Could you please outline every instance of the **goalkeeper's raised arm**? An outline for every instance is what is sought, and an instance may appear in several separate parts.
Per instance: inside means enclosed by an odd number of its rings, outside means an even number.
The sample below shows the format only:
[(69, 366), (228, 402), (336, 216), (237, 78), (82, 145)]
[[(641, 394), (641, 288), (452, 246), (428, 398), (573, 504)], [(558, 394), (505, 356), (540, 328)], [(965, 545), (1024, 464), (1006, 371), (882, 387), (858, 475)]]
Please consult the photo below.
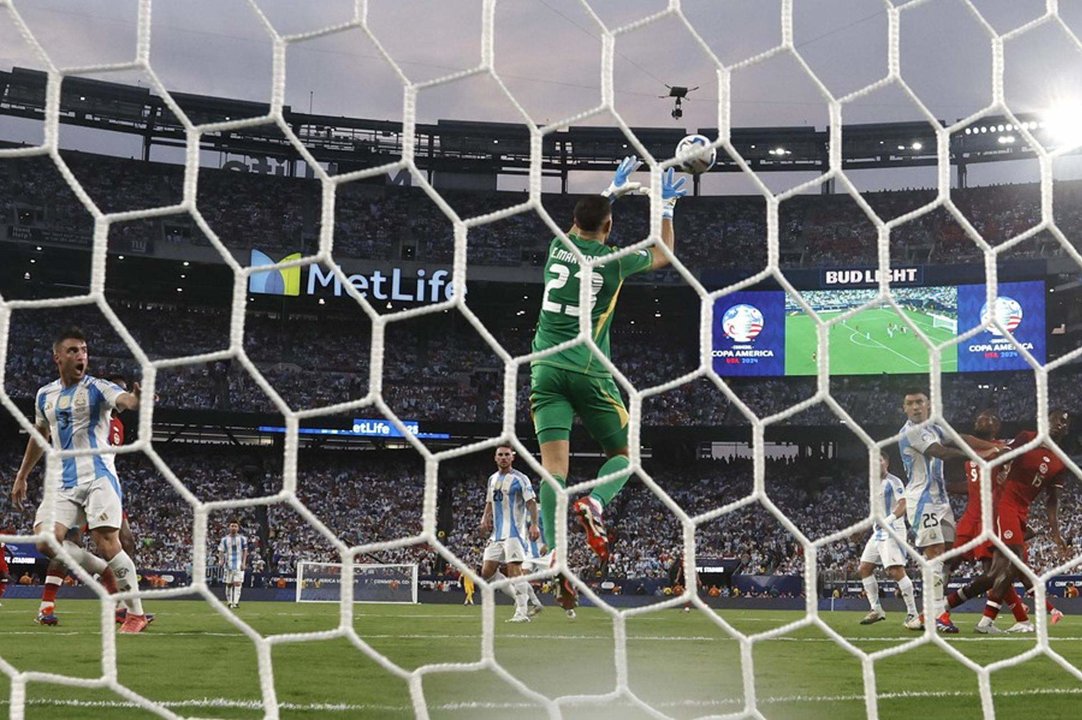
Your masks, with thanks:
[[(677, 200), (687, 194), (685, 186), (686, 178), (675, 179), (675, 169), (669, 168), (662, 175), (661, 195), (663, 204), (662, 211), (661, 240), (670, 252), (674, 251), (674, 240), (673, 217)], [(641, 167), (642, 163), (636, 156), (632, 155), (624, 158), (619, 164), (610, 185), (600, 194), (609, 199), (610, 205), (622, 196), (634, 193), (646, 194), (650, 191), (643, 189), (641, 183), (631, 181), (630, 176)], [(653, 246), (650, 250), (652, 257), (652, 270), (656, 270), (669, 264), (668, 256)]]

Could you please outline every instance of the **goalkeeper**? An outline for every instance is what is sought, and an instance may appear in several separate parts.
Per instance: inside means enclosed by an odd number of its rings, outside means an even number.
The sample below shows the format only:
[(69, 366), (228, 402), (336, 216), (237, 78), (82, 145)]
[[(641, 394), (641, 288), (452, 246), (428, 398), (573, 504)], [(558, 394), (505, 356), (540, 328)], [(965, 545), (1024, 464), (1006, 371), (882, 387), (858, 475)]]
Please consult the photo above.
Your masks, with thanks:
[[(612, 376), (586, 344), (579, 344), (532, 361), (530, 405), (544, 468), (565, 488), (569, 469), (569, 440), (573, 417), (577, 414), (592, 437), (601, 445), (608, 459), (597, 476), (616, 475), (593, 489), (590, 495), (573, 502), (573, 511), (586, 532), (589, 546), (605, 562), (609, 556), (609, 544), (603, 518), (604, 510), (627, 482), (628, 454), (628, 413)], [(670, 263), (664, 252), (654, 246), (589, 269), (583, 269), (558, 236), (551, 241), (544, 270), (544, 297), (531, 350), (536, 353), (575, 339), (579, 335), (580, 281), (588, 276), (592, 340), (607, 358), (610, 354), (609, 331), (622, 282), (633, 274), (655, 270)], [(614, 254), (618, 250), (605, 244), (613, 228), (611, 205), (619, 196), (640, 191), (641, 185), (628, 179), (642, 164), (634, 155), (622, 160), (610, 185), (603, 194), (584, 197), (576, 204), (568, 239), (588, 260)], [(673, 215), (677, 199), (686, 194), (684, 177), (674, 181), (674, 171), (670, 168), (662, 175), (662, 208), (661, 240), (671, 252), (674, 246)], [(556, 548), (556, 491), (544, 481), (540, 487), (541, 521), (547, 547)]]

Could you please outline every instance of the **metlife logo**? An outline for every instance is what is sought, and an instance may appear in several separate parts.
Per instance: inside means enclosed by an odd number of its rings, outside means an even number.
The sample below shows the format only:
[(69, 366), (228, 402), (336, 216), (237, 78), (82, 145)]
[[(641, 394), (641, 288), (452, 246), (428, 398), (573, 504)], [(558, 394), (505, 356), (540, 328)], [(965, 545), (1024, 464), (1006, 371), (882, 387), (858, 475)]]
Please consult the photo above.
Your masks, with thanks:
[[(346, 275), (345, 282), (328, 268), (314, 264), (254, 273), (250, 276), (249, 291), (254, 294), (266, 294), (292, 296), (317, 296), (331, 295), (338, 298), (347, 293), (346, 283), (354, 287), (363, 298), (396, 302), (435, 303), (451, 299), (455, 295), (450, 270), (440, 268), (433, 270), (418, 268), (412, 270), (396, 267)], [(254, 248), (251, 252), (251, 265), (255, 267), (275, 264), (274, 259)], [(300, 259), (300, 253), (293, 253), (282, 258), (278, 263)]]
[[(396, 267), (385, 272), (377, 269), (368, 274), (349, 274), (346, 279), (362, 297), (403, 302), (432, 303), (444, 301), (454, 297), (453, 284), (449, 281), (450, 272), (444, 269), (437, 269), (430, 274), (425, 268), (418, 268), (411, 277), (409, 272)], [(343, 282), (329, 270), (325, 270), (317, 265), (308, 267), (307, 295), (318, 295), (327, 290), (337, 297), (345, 293)]]
[[(291, 296), (299, 296), (301, 281), (301, 267), (296, 266), (287, 268), (252, 273), (249, 278), (249, 291), (256, 294), (265, 294)], [(276, 261), (266, 254), (256, 249), (252, 249), (250, 263), (252, 267), (274, 265)], [(293, 253), (276, 262), (288, 262), (300, 259), (301, 253)]]

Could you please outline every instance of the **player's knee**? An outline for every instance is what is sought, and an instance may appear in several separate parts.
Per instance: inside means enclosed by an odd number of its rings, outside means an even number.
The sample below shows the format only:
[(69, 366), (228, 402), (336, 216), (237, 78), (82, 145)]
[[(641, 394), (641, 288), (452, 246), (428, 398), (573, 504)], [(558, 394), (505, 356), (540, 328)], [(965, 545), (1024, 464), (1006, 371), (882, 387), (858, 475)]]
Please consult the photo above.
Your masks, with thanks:
[(122, 548), (129, 556), (134, 557), (135, 554), (134, 539), (130, 531), (128, 532), (121, 531), (119, 537), (119, 541)]
[(118, 531), (114, 528), (107, 529), (96, 529), (92, 530), (94, 542), (106, 560), (110, 560), (121, 552), (123, 548), (120, 542)]

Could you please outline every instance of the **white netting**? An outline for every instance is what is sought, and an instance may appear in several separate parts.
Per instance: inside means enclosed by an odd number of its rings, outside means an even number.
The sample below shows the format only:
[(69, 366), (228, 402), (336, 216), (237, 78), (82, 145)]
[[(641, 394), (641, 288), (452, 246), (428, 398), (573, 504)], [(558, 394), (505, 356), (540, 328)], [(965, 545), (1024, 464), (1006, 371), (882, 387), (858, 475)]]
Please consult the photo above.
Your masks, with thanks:
[[(354, 564), (352, 571), (352, 591), (353, 603), (417, 603), (418, 569), (417, 564)], [(302, 561), (297, 564), (296, 602), (322, 602), (341, 603), (342, 597), (343, 565), (335, 563), (322, 563)]]
[[(621, 610), (607, 606), (581, 581), (578, 588), (614, 618), (616, 685), (602, 695), (552, 698), (540, 695), (501, 667), (494, 655), (494, 608), (492, 587), (483, 586), (482, 660), (478, 663), (427, 665), (410, 672), (389, 661), (360, 636), (354, 626), (352, 573), (356, 556), (391, 546), (389, 542), (349, 548), (297, 499), (298, 424), (314, 416), (371, 407), (391, 418), (426, 462), (422, 534), (411, 540), (431, 544), (461, 570), (469, 571), (436, 537), (436, 477), (439, 462), (510, 440), (525, 459), (531, 455), (514, 436), (516, 377), (531, 356), (511, 357), (473, 314), (462, 295), (445, 302), (392, 315), (382, 315), (354, 290), (332, 258), (335, 191), (341, 184), (403, 168), (454, 224), (454, 284), (465, 288), (468, 230), (522, 211), (538, 212), (557, 235), (562, 232), (541, 206), (542, 139), (548, 132), (609, 112), (651, 169), (651, 236), (624, 253), (658, 242), (661, 219), (660, 174), (673, 161), (651, 156), (623, 121), (615, 105), (614, 54), (619, 37), (670, 16), (683, 23), (715, 65), (719, 92), (717, 147), (738, 165), (766, 199), (768, 264), (761, 272), (736, 285), (709, 293), (676, 257), (672, 265), (701, 298), (701, 362), (697, 370), (658, 387), (637, 390), (611, 363), (604, 362), (630, 395), (630, 440), (632, 468), (684, 525), (685, 573), (694, 574), (696, 526), (758, 501), (800, 542), (806, 559), (804, 578), (806, 588), (816, 587), (818, 549), (868, 524), (870, 520), (812, 543), (771, 500), (765, 489), (764, 429), (821, 402), (827, 404), (868, 446), (869, 467), (874, 468), (880, 443), (865, 432), (830, 395), (825, 327), (844, 322), (859, 310), (889, 304), (905, 317), (892, 297), (889, 281), (891, 231), (938, 208), (948, 212), (985, 253), (988, 301), (996, 297), (998, 257), (1039, 232), (1048, 231), (1077, 264), (1082, 258), (1055, 225), (1052, 204), (1052, 163), (1072, 147), (1044, 150), (1004, 101), (1004, 43), (1046, 23), (1056, 23), (1079, 51), (1082, 43), (1059, 18), (1057, 0), (1047, 0), (1044, 15), (1003, 35), (997, 32), (971, 0), (960, 0), (987, 34), (991, 47), (993, 100), (986, 108), (944, 127), (907, 85), (900, 68), (899, 32), (906, 13), (925, 3), (920, 0), (884, 8), (888, 19), (888, 72), (882, 79), (844, 97), (834, 97), (802, 57), (794, 42), (793, 1), (781, 0), (780, 43), (763, 54), (726, 66), (700, 37), (675, 0), (662, 11), (620, 28), (609, 28), (585, 0), (581, 4), (601, 34), (600, 104), (585, 112), (537, 128), (494, 71), (496, 0), (483, 0), (480, 59), (474, 68), (424, 83), (412, 83), (367, 26), (367, 2), (358, 0), (351, 21), (305, 34), (280, 35), (254, 1), (249, 3), (273, 41), (273, 90), (268, 114), (260, 118), (194, 125), (170, 97), (150, 62), (151, 0), (139, 0), (137, 55), (128, 63), (88, 68), (61, 68), (54, 64), (21, 18), (16, 2), (0, 2), (48, 74), (47, 107), (42, 146), (0, 150), (0, 158), (48, 155), (95, 220), (90, 289), (85, 296), (61, 300), (0, 302), (0, 369), (6, 359), (12, 311), (75, 304), (95, 304), (129, 346), (141, 366), (146, 397), (152, 396), (157, 371), (194, 362), (231, 358), (242, 364), (287, 420), (282, 490), (270, 497), (204, 503), (185, 488), (150, 444), (154, 405), (147, 402), (140, 417), (139, 441), (122, 452), (145, 452), (194, 511), (193, 578), (205, 578), (208, 517), (213, 511), (274, 502), (292, 507), (337, 549), (343, 563), (340, 624), (334, 631), (310, 635), (310, 639), (344, 638), (390, 673), (408, 682), (417, 716), (428, 717), (423, 680), (433, 672), (489, 670), (557, 718), (564, 707), (626, 701), (653, 716), (663, 716), (638, 698), (629, 683), (626, 620), (689, 600), (705, 611), (707, 607), (692, 593), (649, 607)], [(294, 412), (256, 369), (243, 347), (246, 289), (253, 269), (241, 266), (208, 226), (196, 204), (200, 135), (273, 122), (316, 173), (325, 193), (318, 253), (277, 267), (326, 263), (372, 322), (371, 391), (358, 401)], [(179, 212), (189, 213), (234, 273), (231, 339), (227, 351), (182, 359), (150, 361), (105, 299), (107, 236), (113, 223)], [(134, 212), (104, 214), (84, 191), (58, 151), (60, 84), (65, 75), (140, 70), (187, 130), (183, 201), (174, 206)], [(401, 162), (332, 177), (321, 168), (282, 117), (286, 49), (291, 43), (355, 29), (365, 32), (403, 85), (403, 149)], [(505, 366), (502, 437), (435, 455), (409, 433), (383, 399), (384, 336), (390, 323), (447, 309), (461, 312), (499, 355)], [(471, 76), (489, 76), (531, 129), (530, 191), (527, 201), (497, 213), (463, 220), (440, 196), (414, 164), (416, 105), (420, 91)], [(708, 378), (749, 421), (754, 437), (754, 489), (750, 497), (690, 518), (645, 473), (638, 451), (643, 400), (698, 378)], [(712, 371), (709, 348), (714, 300), (769, 278), (774, 278), (819, 325), (818, 390), (812, 397), (782, 412), (761, 419)], [(829, 170), (814, 180), (774, 196), (731, 145), (730, 84), (732, 73), (782, 55), (790, 56), (817, 87), (830, 113)], [(779, 270), (779, 203), (828, 180), (851, 196), (878, 229), (879, 294), (865, 306), (822, 321)], [(932, 202), (887, 223), (877, 216), (842, 169), (842, 120), (847, 104), (890, 84), (898, 86), (935, 130), (939, 193)], [(1041, 173), (1041, 224), (995, 248), (986, 243), (950, 199), (949, 137), (990, 112), (1008, 117), (1036, 153)], [(758, 643), (814, 625), (862, 664), (867, 714), (878, 717), (875, 662), (924, 644), (934, 644), (977, 674), (984, 715), (994, 716), (990, 673), (1042, 653), (1081, 681), (1082, 674), (1049, 645), (1045, 619), (1038, 613), (1036, 646), (1032, 651), (982, 668), (928, 629), (910, 642), (870, 654), (856, 647), (820, 619), (814, 594), (809, 591), (804, 618), (764, 633), (742, 634), (711, 611), (704, 614), (740, 644), (744, 705), (734, 716), (761, 717), (752, 651)], [(160, 717), (177, 717), (171, 710), (127, 689), (118, 681), (113, 624), (103, 621), (103, 672), (95, 680), (20, 671), (0, 658), (0, 668), (11, 680), (11, 717), (24, 717), (28, 682), (108, 688)], [(142, 593), (148, 598), (198, 593), (256, 645), (265, 716), (279, 717), (271, 657), (273, 645), (305, 639), (302, 635), (264, 637), (222, 605), (201, 579), (190, 588)], [(1042, 368), (1024, 348), (1017, 347), (1035, 373), (1040, 439), (1047, 440), (1048, 372), (1080, 355), (1079, 349)], [(920, 327), (909, 323), (910, 330), (932, 350), (931, 392), (935, 420), (942, 420), (939, 350)], [(559, 516), (566, 516), (568, 496), (599, 484), (593, 479), (560, 492)], [(33, 428), (5, 392), (2, 401), (28, 432)], [(567, 557), (567, 527), (557, 525), (559, 557)], [(52, 478), (63, 455), (49, 448), (46, 463)], [(987, 473), (983, 489), (985, 529), (991, 524)], [(1044, 602), (1044, 583), (1034, 576), (1038, 607)], [(949, 342), (959, 343), (979, 332), (979, 327)], [(569, 244), (582, 266), (591, 264)], [(927, 586), (931, 566), (921, 560)], [(585, 338), (589, 319), (583, 314), (581, 327)], [(532, 459), (533, 471), (545, 475)]]

